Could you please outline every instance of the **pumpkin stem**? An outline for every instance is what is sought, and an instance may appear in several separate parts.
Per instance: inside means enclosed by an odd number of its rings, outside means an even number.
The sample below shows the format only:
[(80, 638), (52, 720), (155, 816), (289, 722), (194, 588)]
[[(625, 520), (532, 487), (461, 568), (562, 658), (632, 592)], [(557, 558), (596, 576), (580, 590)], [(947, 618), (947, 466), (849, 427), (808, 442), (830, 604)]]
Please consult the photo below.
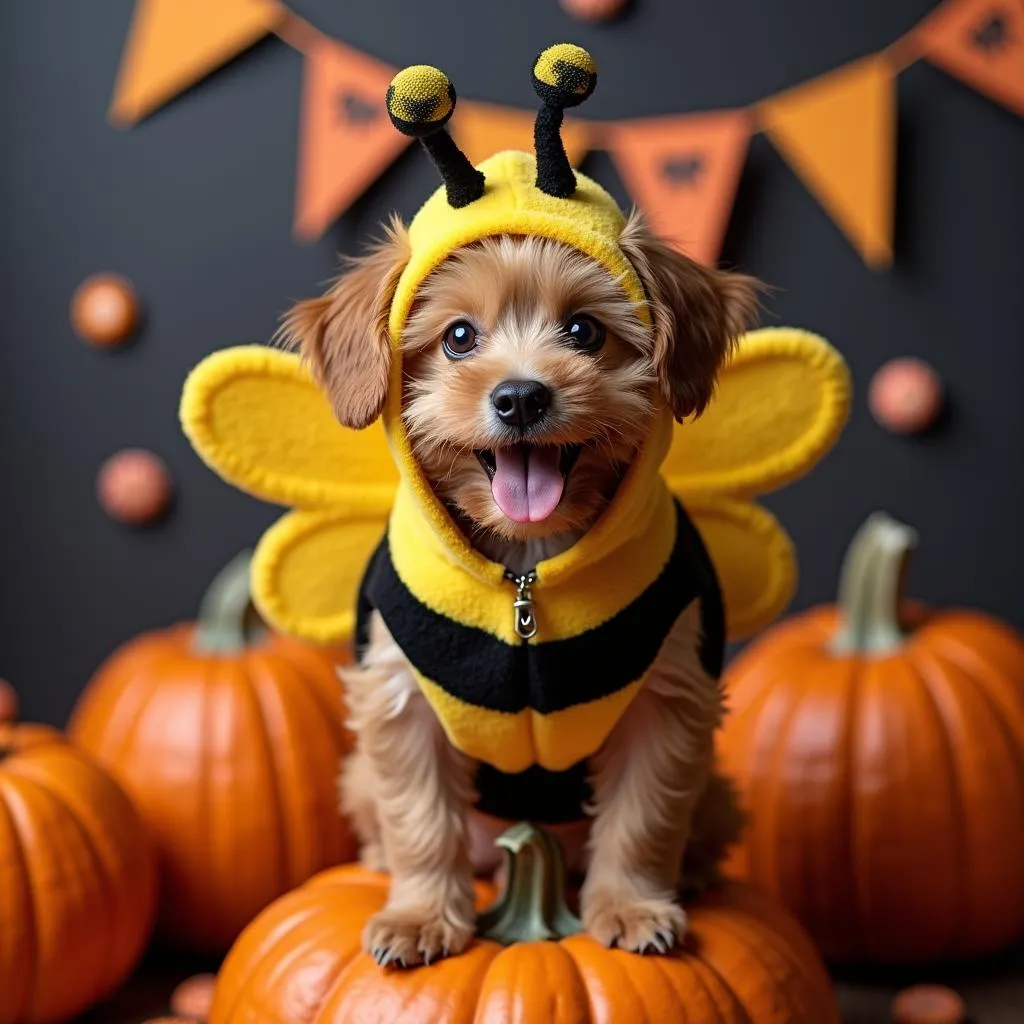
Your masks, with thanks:
[(243, 551), (234, 558), (216, 575), (203, 596), (193, 642), (194, 650), (206, 653), (231, 653), (243, 650), (257, 638), (262, 629), (252, 605), (250, 586), (251, 551)]
[(900, 607), (909, 553), (917, 544), (917, 532), (880, 511), (868, 517), (856, 534), (847, 551), (841, 572), (838, 601), (842, 622), (829, 647), (836, 655), (867, 654), (879, 656), (892, 653), (904, 645), (904, 633), (900, 621)]
[(519, 942), (555, 940), (580, 932), (583, 926), (565, 902), (566, 878), (564, 855), (559, 840), (544, 828), (528, 822), (523, 822), (511, 827), (494, 842), (507, 852), (507, 875), (504, 887), (495, 904), (478, 917), (477, 929), (479, 936), (507, 945)]

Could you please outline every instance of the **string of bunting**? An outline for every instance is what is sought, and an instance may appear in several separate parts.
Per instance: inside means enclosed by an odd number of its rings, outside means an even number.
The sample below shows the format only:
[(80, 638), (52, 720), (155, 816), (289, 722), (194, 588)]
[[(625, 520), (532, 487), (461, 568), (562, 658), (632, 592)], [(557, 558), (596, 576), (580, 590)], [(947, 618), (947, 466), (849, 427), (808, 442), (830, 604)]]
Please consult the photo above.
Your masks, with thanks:
[[(895, 162), (895, 77), (910, 64), (925, 59), (1024, 118), (1024, 0), (946, 0), (913, 29), (883, 51), (858, 60), (745, 108), (610, 122), (569, 120), (562, 135), (574, 166), (594, 148), (609, 151), (625, 185), (654, 228), (692, 256), (709, 264), (717, 261), (751, 136), (763, 131), (871, 268), (882, 269), (892, 262)], [(324, 34), (276, 0), (137, 0), (109, 113), (118, 126), (133, 125), (270, 33), (302, 53), (305, 59), (294, 227), (299, 239), (314, 240), (378, 178), (411, 141), (394, 130), (384, 112), (383, 95), (397, 69)], [(502, 148), (531, 149), (534, 112), (460, 99), (451, 127), (459, 144), (474, 163)]]

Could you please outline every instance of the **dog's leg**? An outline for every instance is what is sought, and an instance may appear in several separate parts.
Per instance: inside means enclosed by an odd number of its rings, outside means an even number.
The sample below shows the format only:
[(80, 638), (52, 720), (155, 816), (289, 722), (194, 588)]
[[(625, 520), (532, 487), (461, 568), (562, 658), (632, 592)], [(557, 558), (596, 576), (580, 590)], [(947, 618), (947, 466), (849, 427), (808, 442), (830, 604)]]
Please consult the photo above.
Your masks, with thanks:
[(362, 945), (383, 964), (410, 966), (462, 951), (474, 932), (475, 920), (472, 896), (472, 876), (466, 834), (466, 818), (473, 799), (472, 779), (474, 763), (450, 746), (433, 711), (418, 688), (405, 658), (376, 613), (371, 622), (371, 640), (358, 668), (343, 670), (350, 713), (349, 724), (359, 738), (359, 747), (370, 768), (384, 857), (393, 875), (387, 905), (365, 925)]
[(633, 951), (668, 951), (685, 932), (685, 915), (677, 902), (683, 858), (696, 806), (705, 789), (713, 758), (712, 736), (723, 710), (719, 684), (703, 670), (698, 656), (700, 608), (696, 601), (677, 619), (644, 685), (598, 754), (592, 759), (593, 815), (588, 872), (581, 894), (581, 916), (586, 929), (600, 942)]
[(338, 779), (339, 804), (342, 814), (347, 817), (360, 841), (359, 861), (365, 868), (376, 871), (387, 871), (377, 804), (377, 786), (370, 759), (357, 742), (356, 749), (342, 761)]
[(740, 840), (747, 819), (741, 808), (738, 796), (731, 781), (713, 771), (694, 811), (689, 839), (684, 853), (681, 895), (688, 900), (697, 898), (720, 883), (722, 879), (721, 866), (728, 849)]

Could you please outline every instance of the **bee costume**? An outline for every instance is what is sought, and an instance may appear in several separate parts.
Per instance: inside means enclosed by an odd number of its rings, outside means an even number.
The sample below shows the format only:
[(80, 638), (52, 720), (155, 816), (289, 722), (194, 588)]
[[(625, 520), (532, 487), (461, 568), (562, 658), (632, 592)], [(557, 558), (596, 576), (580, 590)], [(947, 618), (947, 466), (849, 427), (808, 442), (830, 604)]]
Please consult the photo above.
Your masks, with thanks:
[[(398, 354), (404, 327), (422, 282), (456, 248), (493, 235), (533, 235), (564, 242), (594, 259), (618, 280), (644, 324), (652, 322), (640, 278), (618, 243), (626, 219), (612, 198), (596, 183), (572, 170), (559, 137), (564, 110), (588, 98), (597, 80), (593, 59), (581, 48), (563, 43), (544, 51), (533, 66), (533, 82), (543, 102), (535, 127), (535, 155), (502, 151), (474, 168), (444, 128), (455, 108), (455, 92), (441, 71), (422, 65), (398, 73), (387, 92), (387, 111), (398, 130), (419, 138), (445, 181), (409, 224), (410, 258), (396, 286), (388, 324), (395, 355), (383, 423), (358, 434), (337, 426), (323, 397), (295, 356), (249, 346), (209, 356), (189, 377), (182, 402), (182, 425), (201, 456), (227, 479), (262, 497), (299, 507), (264, 534), (253, 562), (254, 599), (263, 615), (276, 627), (322, 642), (354, 637), (358, 649), (366, 642), (369, 613), (379, 611), (453, 745), (481, 763), (477, 781), (480, 808), (500, 817), (555, 822), (580, 818), (586, 797), (585, 760), (599, 749), (640, 688), (675, 620), (695, 600), (700, 600), (702, 665), (711, 676), (719, 675), (726, 635), (739, 636), (775, 618), (792, 594), (796, 569), (789, 540), (765, 509), (741, 499), (801, 476), (833, 444), (847, 416), (850, 386), (843, 361), (821, 338), (793, 329), (748, 334), (722, 377), (719, 396), (702, 419), (678, 429), (660, 399), (649, 436), (604, 514), (576, 545), (517, 578), (473, 549), (434, 493), (413, 455), (401, 418), (402, 368)], [(674, 495), (685, 494), (692, 519)], [(739, 438), (729, 424), (747, 427)]]

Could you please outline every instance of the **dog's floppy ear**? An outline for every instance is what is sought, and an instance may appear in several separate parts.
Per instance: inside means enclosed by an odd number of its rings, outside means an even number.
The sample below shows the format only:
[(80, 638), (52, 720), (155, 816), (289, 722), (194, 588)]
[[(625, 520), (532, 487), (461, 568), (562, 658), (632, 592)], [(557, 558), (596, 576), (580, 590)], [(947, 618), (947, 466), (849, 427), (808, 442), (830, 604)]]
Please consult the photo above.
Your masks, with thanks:
[(391, 362), (391, 348), (388, 331), (389, 310), (397, 283), (408, 258), (409, 246), (406, 228), (396, 216), (387, 228), (385, 239), (358, 258), (348, 260), (348, 268), (321, 297), (298, 302), (283, 318), (278, 337), (286, 347), (296, 348), (310, 364), (317, 379), (328, 395), (339, 423), (358, 430), (368, 426), (380, 416), (386, 401)]
[(761, 285), (754, 278), (708, 268), (687, 257), (653, 235), (634, 210), (620, 238), (620, 246), (635, 267), (649, 299), (654, 331), (653, 359), (661, 392), (677, 421), (704, 410), (712, 398), (717, 374), (738, 337), (753, 325)]

